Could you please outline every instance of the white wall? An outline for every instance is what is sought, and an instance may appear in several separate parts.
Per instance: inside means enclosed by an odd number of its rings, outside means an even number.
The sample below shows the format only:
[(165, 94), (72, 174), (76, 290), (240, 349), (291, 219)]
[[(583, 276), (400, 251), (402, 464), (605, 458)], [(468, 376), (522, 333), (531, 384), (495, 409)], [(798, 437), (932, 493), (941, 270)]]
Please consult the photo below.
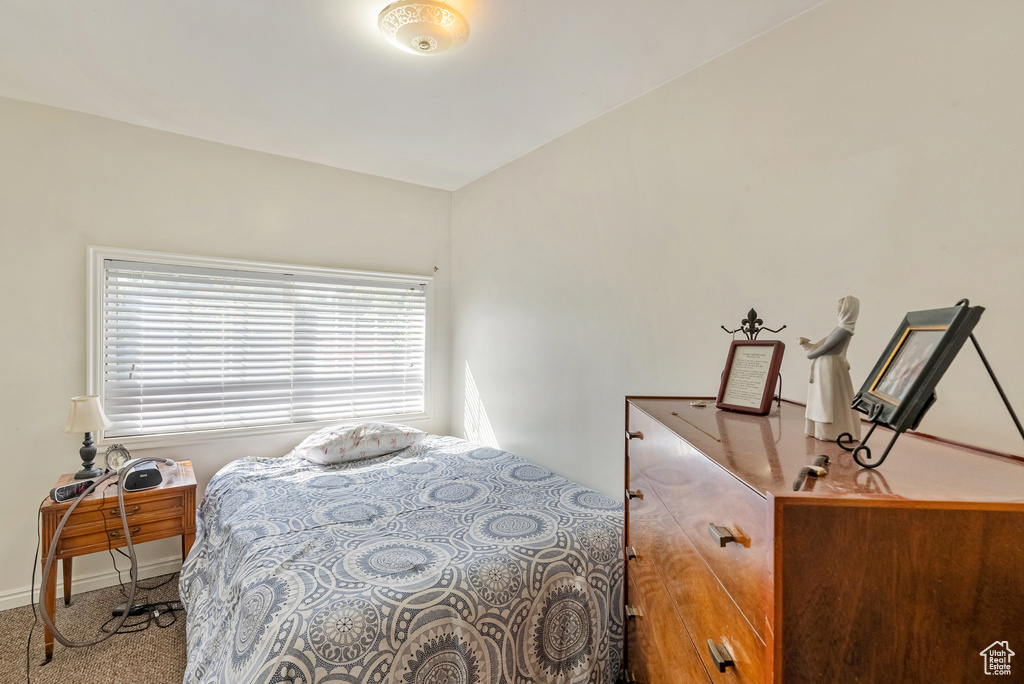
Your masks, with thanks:
[[(4, 319), (0, 334), (0, 372), (4, 389), (0, 396), (7, 469), (4, 497), (0, 497), (0, 608), (26, 602), (35, 540), (36, 507), (61, 473), (78, 470), (81, 437), (62, 433), (71, 397), (85, 392), (85, 324), (86, 248), (89, 244), (285, 263), (434, 275), (433, 417), (417, 426), (445, 434), (449, 427), (451, 193), (142, 128), (82, 114), (0, 98), (0, 252), (5, 258), (0, 274)], [(303, 437), (302, 433), (253, 439), (231, 439), (145, 453), (192, 459), (201, 490), (215, 471), (231, 460), (246, 455), (275, 456), (285, 453)], [(177, 539), (141, 545), (137, 552), (150, 573), (176, 569), (181, 551)], [(111, 582), (109, 556), (99, 554), (75, 560), (75, 588), (80, 590)]]
[[(454, 193), (453, 429), (473, 435), (488, 427), (499, 445), (616, 496), (622, 493), (623, 397), (628, 394), (715, 394), (730, 339), (718, 326), (736, 327), (752, 305), (772, 328), (786, 323), (785, 397), (803, 400), (809, 364), (793, 341), (798, 336), (821, 338), (835, 325), (835, 302), (851, 293), (862, 299), (862, 316), (849, 355), (858, 388), (906, 311), (950, 306), (963, 296), (988, 309), (975, 332), (1019, 411), (1024, 412), (1024, 365), (1019, 354), (1024, 328), (1019, 297), (1024, 289), (1024, 87), (1024, 4), (1010, 0), (835, 0), (544, 146)], [(966, 347), (939, 387), (940, 398), (921, 430), (1020, 454), (1024, 447), (973, 349)]]

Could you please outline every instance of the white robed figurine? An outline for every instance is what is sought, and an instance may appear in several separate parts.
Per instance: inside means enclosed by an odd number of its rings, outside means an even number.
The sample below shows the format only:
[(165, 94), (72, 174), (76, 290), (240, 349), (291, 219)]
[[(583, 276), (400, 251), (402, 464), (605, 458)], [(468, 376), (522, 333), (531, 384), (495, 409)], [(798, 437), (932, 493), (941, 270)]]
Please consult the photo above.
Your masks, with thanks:
[(853, 296), (847, 296), (839, 300), (837, 309), (838, 326), (825, 338), (813, 344), (805, 337), (798, 338), (797, 343), (808, 352), (807, 357), (812, 360), (805, 417), (805, 433), (819, 440), (834, 441), (843, 433), (850, 433), (854, 439), (859, 441), (861, 424), (858, 413), (851, 408), (854, 392), (846, 354), (859, 312), (859, 300)]

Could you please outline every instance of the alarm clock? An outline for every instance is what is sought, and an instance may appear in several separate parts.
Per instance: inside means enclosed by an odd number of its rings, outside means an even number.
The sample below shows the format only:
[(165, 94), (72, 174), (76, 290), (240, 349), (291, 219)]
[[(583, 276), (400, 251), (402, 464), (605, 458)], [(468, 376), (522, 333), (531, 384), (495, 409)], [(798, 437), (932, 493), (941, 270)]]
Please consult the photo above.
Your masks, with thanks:
[(57, 503), (62, 503), (76, 498), (82, 495), (88, 488), (94, 484), (94, 480), (84, 480), (53, 488), (50, 493), (50, 498)]
[(118, 471), (131, 457), (130, 452), (121, 444), (114, 444), (107, 448), (104, 457), (105, 465), (107, 472)]

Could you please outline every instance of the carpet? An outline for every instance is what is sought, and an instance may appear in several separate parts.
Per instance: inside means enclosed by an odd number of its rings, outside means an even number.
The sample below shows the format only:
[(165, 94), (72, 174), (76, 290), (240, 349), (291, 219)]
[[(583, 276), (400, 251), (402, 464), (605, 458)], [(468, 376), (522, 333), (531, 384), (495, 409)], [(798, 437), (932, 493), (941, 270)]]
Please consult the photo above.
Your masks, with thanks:
[[(114, 684), (181, 684), (186, 665), (185, 614), (181, 610), (173, 615), (160, 614), (145, 631), (129, 634), (118, 634), (97, 645), (86, 648), (68, 648), (55, 641), (52, 661), (44, 666), (43, 623), (38, 622), (32, 636), (30, 681), (34, 684), (56, 684), (106, 682)], [(70, 606), (64, 606), (62, 597), (58, 596), (55, 622), (67, 638), (77, 641), (92, 640), (104, 622), (111, 618), (111, 610), (125, 601), (119, 586), (73, 595)], [(33, 619), (30, 605), (0, 612), (0, 679), (4, 682), (26, 682), (26, 644)], [(136, 596), (135, 604), (178, 601), (177, 574), (142, 580)], [(143, 622), (146, 617), (128, 617), (128, 623)], [(164, 586), (148, 590), (141, 588), (153, 586), (170, 579)], [(169, 626), (161, 628), (156, 623)]]

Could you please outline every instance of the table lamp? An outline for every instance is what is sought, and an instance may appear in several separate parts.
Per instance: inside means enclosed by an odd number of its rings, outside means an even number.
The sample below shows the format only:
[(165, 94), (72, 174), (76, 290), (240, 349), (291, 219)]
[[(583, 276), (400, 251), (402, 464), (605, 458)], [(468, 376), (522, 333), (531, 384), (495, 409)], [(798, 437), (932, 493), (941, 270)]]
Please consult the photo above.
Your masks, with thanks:
[(92, 433), (101, 429), (109, 427), (113, 424), (104, 413), (98, 396), (94, 395), (75, 397), (71, 399), (72, 405), (64, 430), (65, 433), (84, 433), (85, 437), (80, 452), (82, 463), (82, 469), (75, 474), (74, 479), (79, 480), (97, 478), (102, 475), (102, 470), (93, 466), (97, 450), (92, 439)]

